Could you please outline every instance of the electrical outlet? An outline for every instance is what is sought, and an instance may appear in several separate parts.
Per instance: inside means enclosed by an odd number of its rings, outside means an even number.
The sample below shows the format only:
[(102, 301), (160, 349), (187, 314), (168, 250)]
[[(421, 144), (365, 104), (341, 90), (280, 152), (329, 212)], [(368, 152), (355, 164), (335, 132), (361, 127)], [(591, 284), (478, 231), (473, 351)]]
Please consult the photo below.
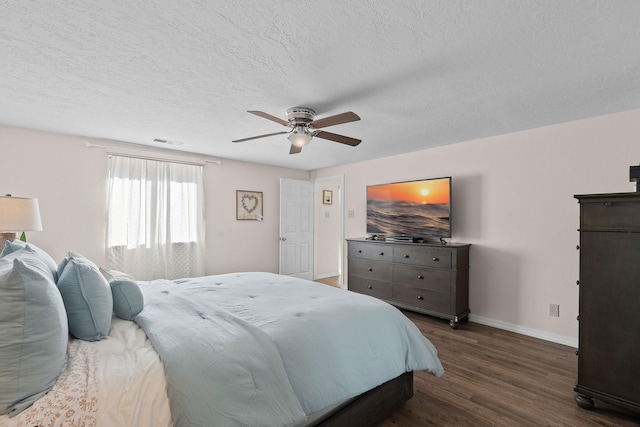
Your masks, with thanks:
[(557, 304), (549, 304), (549, 315), (555, 317), (559, 317), (559, 305)]

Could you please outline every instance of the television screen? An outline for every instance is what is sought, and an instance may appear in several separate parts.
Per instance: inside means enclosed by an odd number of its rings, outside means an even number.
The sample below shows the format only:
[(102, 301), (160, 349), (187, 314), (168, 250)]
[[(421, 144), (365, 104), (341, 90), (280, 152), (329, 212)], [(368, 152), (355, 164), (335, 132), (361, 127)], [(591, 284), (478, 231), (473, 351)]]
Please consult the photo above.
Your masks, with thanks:
[(428, 179), (367, 186), (367, 233), (374, 235), (397, 236), (404, 236), (416, 238), (438, 238), (451, 237), (451, 177)]

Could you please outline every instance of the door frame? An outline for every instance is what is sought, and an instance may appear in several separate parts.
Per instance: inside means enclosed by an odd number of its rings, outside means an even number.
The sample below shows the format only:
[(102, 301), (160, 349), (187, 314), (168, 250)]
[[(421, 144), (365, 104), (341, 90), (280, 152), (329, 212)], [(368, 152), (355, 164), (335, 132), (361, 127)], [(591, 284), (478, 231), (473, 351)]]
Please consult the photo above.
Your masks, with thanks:
[[(317, 213), (321, 205), (322, 195), (317, 193), (315, 184), (330, 181), (339, 181), (339, 194), (333, 198), (334, 202), (339, 201), (340, 205), (339, 214), (340, 212), (339, 224), (340, 222), (338, 253), (338, 262), (339, 284), (342, 289), (345, 289), (346, 282), (344, 276), (344, 213), (345, 209), (344, 192), (344, 175), (335, 175), (326, 177), (310, 179), (314, 186), (314, 213)], [(317, 276), (317, 228), (318, 215), (314, 215), (314, 261), (313, 272), (314, 280)]]

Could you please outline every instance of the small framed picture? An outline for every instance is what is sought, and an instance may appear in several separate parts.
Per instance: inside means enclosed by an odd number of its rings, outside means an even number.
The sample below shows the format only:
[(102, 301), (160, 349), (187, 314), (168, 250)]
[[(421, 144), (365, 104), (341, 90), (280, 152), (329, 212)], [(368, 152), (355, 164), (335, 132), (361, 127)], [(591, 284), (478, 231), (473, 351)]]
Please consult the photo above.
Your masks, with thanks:
[(236, 190), (236, 196), (237, 200), (236, 207), (236, 220), (262, 220), (263, 216), (263, 193), (254, 191)]
[(326, 204), (331, 205), (332, 203), (332, 191), (330, 190), (323, 190), (323, 204)]

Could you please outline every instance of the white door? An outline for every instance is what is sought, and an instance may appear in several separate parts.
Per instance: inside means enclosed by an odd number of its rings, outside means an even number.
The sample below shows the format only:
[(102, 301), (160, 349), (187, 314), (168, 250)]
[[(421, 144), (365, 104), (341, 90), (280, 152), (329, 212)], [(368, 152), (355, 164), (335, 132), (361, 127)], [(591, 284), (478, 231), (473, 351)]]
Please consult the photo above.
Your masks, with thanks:
[(313, 248), (314, 210), (313, 206), (314, 186), (311, 182), (287, 179), (280, 179), (280, 266), (279, 270), (280, 274), (313, 280)]

